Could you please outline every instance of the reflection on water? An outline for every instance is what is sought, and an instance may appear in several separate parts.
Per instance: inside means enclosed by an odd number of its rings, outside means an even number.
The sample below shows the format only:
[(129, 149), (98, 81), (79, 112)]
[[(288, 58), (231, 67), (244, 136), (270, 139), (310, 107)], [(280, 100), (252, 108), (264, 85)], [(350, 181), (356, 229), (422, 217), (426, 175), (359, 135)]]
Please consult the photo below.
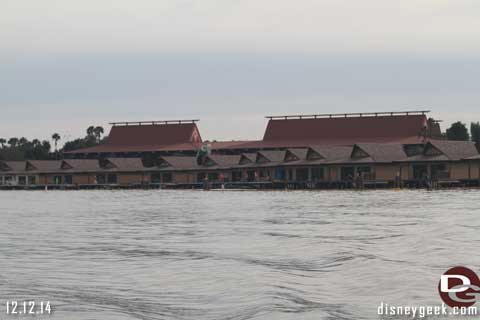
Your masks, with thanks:
[(6, 192), (0, 192), (0, 297), (2, 305), (5, 300), (24, 300), (51, 301), (55, 312), (51, 319), (102, 319), (111, 320), (134, 319), (377, 319), (376, 310), (381, 301), (398, 305), (441, 304), (436, 288), (440, 274), (458, 263), (480, 271), (480, 256), (475, 253), (480, 240), (480, 191), (400, 191), (250, 192), (154, 191)]

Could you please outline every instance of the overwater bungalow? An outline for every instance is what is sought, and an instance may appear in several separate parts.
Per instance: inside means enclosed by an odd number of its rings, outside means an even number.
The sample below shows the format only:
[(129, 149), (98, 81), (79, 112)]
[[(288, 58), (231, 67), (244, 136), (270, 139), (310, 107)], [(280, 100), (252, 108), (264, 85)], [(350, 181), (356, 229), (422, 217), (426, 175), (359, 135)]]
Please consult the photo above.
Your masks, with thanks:
[(65, 159), (56, 161), (0, 161), (0, 188), (39, 187), (89, 188), (100, 187), (200, 187), (207, 182), (218, 186), (223, 185), (229, 187), (306, 188), (393, 187), (446, 186), (478, 186), (480, 179), (480, 153), (473, 142), (443, 140), (438, 122), (426, 118), (427, 111), (403, 112), (285, 116), (279, 117), (270, 117), (263, 139), (256, 141), (202, 141), (196, 120), (182, 120), (159, 122), (113, 123), (107, 143), (94, 147), (65, 153)]

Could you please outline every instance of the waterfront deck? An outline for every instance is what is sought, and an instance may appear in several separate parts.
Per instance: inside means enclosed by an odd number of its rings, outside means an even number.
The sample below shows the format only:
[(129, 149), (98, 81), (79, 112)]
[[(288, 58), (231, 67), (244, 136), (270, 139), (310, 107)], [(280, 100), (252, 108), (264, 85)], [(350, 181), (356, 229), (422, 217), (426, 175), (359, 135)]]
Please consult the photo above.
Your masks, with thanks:
[(462, 180), (451, 180), (432, 181), (427, 183), (420, 180), (403, 180), (400, 186), (396, 185), (394, 181), (365, 181), (360, 185), (350, 181), (318, 182), (304, 182), (266, 181), (244, 182), (210, 182), (207, 187), (202, 183), (167, 183), (121, 184), (59, 184), (37, 185), (0, 185), (0, 191), (7, 190), (111, 190), (146, 189), (171, 189), (169, 190), (181, 189), (185, 190), (190, 189), (219, 190), (225, 189), (228, 190), (234, 189), (239, 190), (333, 190), (352, 189), (356, 190), (367, 189), (396, 189), (400, 188), (411, 189), (439, 189), (450, 188), (473, 187), (480, 187), (480, 180), (476, 179)]

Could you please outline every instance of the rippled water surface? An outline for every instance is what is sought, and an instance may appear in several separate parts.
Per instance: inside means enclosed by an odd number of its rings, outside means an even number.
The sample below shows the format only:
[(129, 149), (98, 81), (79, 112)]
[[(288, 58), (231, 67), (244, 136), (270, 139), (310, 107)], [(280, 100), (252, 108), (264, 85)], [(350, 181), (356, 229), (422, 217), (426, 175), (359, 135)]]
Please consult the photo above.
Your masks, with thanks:
[(377, 308), (381, 301), (394, 304), (440, 304), (436, 288), (440, 274), (450, 267), (459, 264), (480, 270), (480, 256), (477, 251), (480, 243), (480, 191), (376, 191), (354, 192), (343, 191), (309, 192), (157, 191), (72, 191), (0, 192), (0, 299), (50, 301), (55, 311), (52, 319), (94, 319), (111, 320), (134, 319), (377, 319)]

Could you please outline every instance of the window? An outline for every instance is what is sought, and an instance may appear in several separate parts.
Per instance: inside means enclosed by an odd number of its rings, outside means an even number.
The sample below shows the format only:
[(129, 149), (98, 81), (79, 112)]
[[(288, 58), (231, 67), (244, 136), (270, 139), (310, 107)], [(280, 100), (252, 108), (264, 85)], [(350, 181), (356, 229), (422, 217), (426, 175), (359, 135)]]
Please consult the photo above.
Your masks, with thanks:
[(357, 173), (370, 173), (371, 171), (371, 167), (365, 166), (361, 166), (363, 167), (357, 167)]
[(283, 168), (276, 168), (275, 171), (275, 179), (277, 180), (281, 180), (281, 181), (285, 180), (285, 169)]
[(293, 171), (292, 169), (288, 169), (287, 172), (288, 181), (292, 181), (293, 179)]
[(432, 164), (431, 167), (431, 172), (432, 178), (437, 179), (448, 179), (450, 176), (449, 172), (446, 165), (444, 164)]
[(31, 185), (35, 185), (36, 183), (36, 176), (28, 176), (28, 184)]
[(375, 180), (375, 175), (371, 167), (367, 166), (359, 166), (361, 167), (357, 167), (357, 174), (356, 178), (358, 178), (360, 177), (367, 180)]
[(206, 174), (202, 172), (203, 173), (198, 173), (197, 176), (197, 182), (203, 182), (205, 180)]
[(242, 179), (242, 172), (240, 171), (233, 171), (232, 174), (232, 181), (241, 181)]
[(255, 172), (254, 170), (251, 170), (247, 171), (247, 180), (248, 182), (252, 182), (255, 181)]
[(270, 171), (267, 169), (264, 169), (260, 170), (260, 177), (266, 179), (268, 179), (270, 176)]
[(311, 170), (312, 176), (312, 180), (314, 181), (323, 180), (324, 178), (324, 168), (312, 168)]
[(173, 179), (172, 177), (172, 173), (163, 173), (162, 176), (162, 182), (165, 183), (171, 183)]
[(106, 180), (105, 175), (103, 174), (100, 174), (96, 175), (96, 183), (99, 184), (105, 184)]
[(296, 180), (299, 181), (307, 181), (309, 177), (309, 175), (308, 168), (300, 168), (296, 169)]
[(61, 184), (62, 182), (62, 176), (54, 176), (53, 180), (53, 184)]
[(108, 184), (117, 184), (117, 175), (115, 174), (108, 174), (107, 176), (107, 180)]
[(210, 181), (214, 181), (218, 180), (218, 173), (214, 172), (210, 173), (208, 173), (208, 178)]
[(426, 165), (414, 165), (413, 168), (413, 178), (417, 180), (423, 179), (424, 177), (428, 176), (428, 170)]
[(352, 180), (353, 180), (354, 176), (354, 167), (342, 167), (341, 170), (341, 178), (343, 181)]
[(26, 185), (26, 176), (19, 176), (18, 179), (18, 184), (21, 185)]
[(158, 173), (153, 173), (155, 174), (151, 174), (151, 183), (160, 183), (161, 181), (161, 175)]
[(64, 177), (64, 183), (67, 184), (73, 184), (73, 179), (72, 175), (67, 175), (65, 176)]

